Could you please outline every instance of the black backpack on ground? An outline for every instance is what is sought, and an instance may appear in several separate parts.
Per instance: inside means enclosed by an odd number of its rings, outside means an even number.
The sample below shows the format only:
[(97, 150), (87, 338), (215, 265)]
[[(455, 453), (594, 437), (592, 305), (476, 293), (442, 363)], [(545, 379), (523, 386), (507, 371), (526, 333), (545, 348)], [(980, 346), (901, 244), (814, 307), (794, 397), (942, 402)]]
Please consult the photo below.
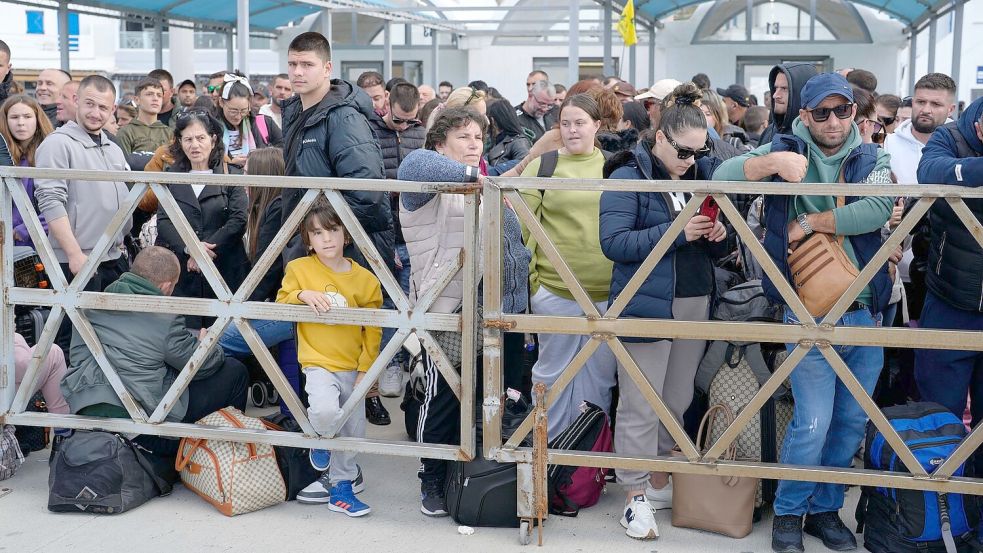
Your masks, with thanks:
[[(482, 458), (480, 453), (482, 430), (481, 408), (478, 404), (476, 411), (476, 438), (477, 458), (468, 462), (453, 462), (449, 464), (446, 482), (445, 495), (449, 514), (457, 524), (482, 527), (520, 527), (517, 515), (517, 467), (515, 463), (502, 463)], [(503, 416), (503, 436), (508, 437), (515, 431), (531, 410), (529, 405), (520, 394), (510, 389), (510, 395), (506, 401)], [(531, 434), (519, 446), (531, 447)]]
[(140, 447), (118, 433), (102, 431), (89, 431), (75, 430), (67, 438), (57, 437), (52, 448), (48, 482), (49, 487), (48, 510), (55, 512), (82, 512), (104, 514), (116, 514), (131, 510), (160, 495), (168, 495), (172, 489), (171, 485), (157, 475)]
[[(978, 497), (970, 495), (874, 487), (864, 487), (856, 510), (857, 532), (863, 532), (865, 548), (874, 553), (967, 553), (983, 551), (975, 535), (979, 528), (981, 503)], [(954, 452), (967, 434), (962, 421), (943, 406), (928, 401), (884, 408), (882, 412), (925, 470), (930, 473)], [(865, 440), (864, 469), (908, 473), (907, 469), (883, 436), (872, 423), (868, 423)], [(965, 476), (965, 463), (954, 472), (953, 477)]]
[[(284, 480), (287, 492), (286, 500), (291, 501), (296, 499), (298, 493), (322, 475), (311, 466), (309, 458), (309, 448), (301, 448), (285, 446), (274, 446), (277, 463)], [(303, 432), (299, 425), (291, 415), (278, 412), (262, 418), (263, 423), (270, 429), (291, 432)]]

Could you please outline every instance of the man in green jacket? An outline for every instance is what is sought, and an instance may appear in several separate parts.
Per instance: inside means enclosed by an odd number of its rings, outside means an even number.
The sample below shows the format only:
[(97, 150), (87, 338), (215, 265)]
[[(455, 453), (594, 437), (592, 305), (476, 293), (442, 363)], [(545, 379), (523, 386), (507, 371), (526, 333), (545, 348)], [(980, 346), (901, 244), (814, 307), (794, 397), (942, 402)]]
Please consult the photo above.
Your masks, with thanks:
[[(148, 415), (154, 411), (196, 349), (204, 329), (196, 336), (186, 328), (183, 315), (152, 312), (104, 311), (90, 309), (85, 312), (111, 365), (128, 391)], [(177, 399), (165, 421), (191, 423), (219, 409), (230, 405), (245, 410), (249, 377), (244, 365), (231, 357), (226, 358), (221, 348), (215, 347), (204, 360), (188, 388)], [(130, 418), (121, 401), (76, 329), (73, 333), (71, 345), (71, 365), (60, 386), (73, 414), (99, 417)], [(149, 296), (170, 296), (181, 273), (177, 257), (167, 248), (151, 246), (137, 255), (130, 270), (106, 288), (105, 292)], [(177, 452), (177, 439), (141, 435), (136, 441), (158, 456), (169, 457)]]
[[(774, 142), (724, 162), (712, 176), (717, 181), (771, 180), (775, 177), (794, 183), (837, 183), (841, 174), (847, 183), (890, 184), (890, 155), (874, 146), (863, 144), (854, 118), (857, 110), (851, 85), (839, 74), (829, 73), (813, 76), (801, 90), (802, 107), (792, 126), (792, 135), (777, 135)], [(780, 463), (795, 465), (849, 467), (862, 441), (867, 415), (842, 383), (818, 348), (812, 348), (790, 374), (796, 409), (780, 452)], [(892, 214), (893, 197), (862, 197), (839, 207), (833, 195), (768, 196), (764, 203), (765, 249), (781, 270), (788, 272), (787, 253), (818, 232), (845, 237), (843, 245), (849, 258), (859, 270), (881, 246), (880, 230)], [(827, 548), (839, 551), (857, 549), (856, 539), (837, 514), (844, 502), (844, 485), (836, 484), (780, 480), (775, 498), (772, 549), (779, 553), (802, 553), (802, 530), (821, 539)], [(840, 326), (872, 327), (880, 325), (880, 317), (890, 295), (890, 281), (882, 268), (836, 324)], [(872, 393), (883, 364), (882, 347), (833, 346), (868, 394)], [(774, 287), (767, 277), (763, 283), (767, 295), (777, 300)], [(786, 307), (785, 324), (799, 324), (794, 314)], [(790, 351), (797, 344), (786, 344)]]
[(121, 128), (117, 136), (117, 142), (126, 154), (132, 154), (137, 152), (152, 153), (160, 146), (171, 143), (173, 136), (173, 131), (168, 125), (157, 119), (162, 108), (164, 96), (164, 87), (158, 79), (145, 78), (137, 84), (135, 91), (138, 113), (137, 117), (129, 124)]

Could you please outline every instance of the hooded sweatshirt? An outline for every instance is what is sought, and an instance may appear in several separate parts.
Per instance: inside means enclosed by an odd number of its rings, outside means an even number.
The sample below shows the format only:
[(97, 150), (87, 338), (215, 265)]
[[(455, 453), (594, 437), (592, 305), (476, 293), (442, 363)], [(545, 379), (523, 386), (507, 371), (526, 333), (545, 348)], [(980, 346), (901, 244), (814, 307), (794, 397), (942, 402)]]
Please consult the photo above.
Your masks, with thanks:
[[(126, 183), (114, 181), (91, 181), (55, 179), (35, 179), (35, 195), (41, 212), (49, 223), (63, 217), (68, 217), (71, 229), (83, 253), (88, 255), (107, 228), (110, 221), (120, 209), (128, 191)], [(98, 145), (87, 132), (74, 121), (70, 121), (57, 129), (42, 142), (36, 153), (36, 168), (117, 171), (129, 170), (122, 150), (108, 138), (104, 131), (100, 131)], [(122, 237), (129, 232), (132, 222), (128, 220), (116, 237), (115, 244), (100, 261), (117, 259), (122, 253)], [(51, 235), (51, 244), (57, 259), (61, 263), (68, 263), (68, 257), (56, 239)]]
[[(145, 313), (122, 311), (86, 310), (86, 315), (91, 323), (109, 361), (126, 388), (147, 413), (151, 413), (159, 404), (181, 370), (197, 348), (198, 340), (187, 328), (183, 316), (163, 313)], [(70, 352), (71, 365), (60, 386), (73, 414), (83, 411), (91, 416), (108, 416), (121, 415), (122, 403), (79, 334), (74, 329)], [(150, 281), (134, 273), (126, 272), (118, 280), (107, 287), (105, 292), (149, 296), (163, 296), (162, 291)], [(225, 360), (222, 348), (215, 347), (202, 361), (193, 381), (208, 378), (221, 368)], [(166, 421), (181, 421), (186, 414), (189, 394), (187, 388), (176, 401)]]
[(135, 152), (154, 152), (158, 147), (171, 143), (173, 136), (173, 132), (171, 128), (159, 120), (155, 121), (151, 126), (137, 119), (134, 119), (131, 123), (121, 128), (117, 135), (117, 142), (122, 150), (129, 155)]
[[(771, 143), (774, 134), (791, 134), (793, 122), (797, 117), (802, 106), (800, 94), (802, 88), (809, 79), (818, 74), (814, 64), (809, 63), (793, 62), (778, 65), (773, 68), (769, 75), (769, 89), (772, 95), (769, 125), (761, 136), (759, 144)], [(786, 113), (781, 116), (774, 113), (775, 104), (774, 100), (775, 82), (777, 76), (780, 72), (784, 74), (788, 82), (788, 96)]]
[[(893, 207), (893, 197), (868, 197), (841, 207), (836, 207), (836, 198), (832, 196), (794, 196), (793, 208), (789, 211), (789, 223), (802, 213), (819, 213), (833, 210), (837, 234), (845, 237), (843, 247), (851, 261), (860, 268), (850, 237), (871, 232), (880, 228), (889, 220)], [(813, 140), (808, 128), (797, 117), (792, 126), (794, 135), (807, 143), (809, 165), (803, 183), (834, 183), (838, 181), (841, 166), (851, 151), (862, 144), (862, 139), (858, 128), (855, 123), (851, 125), (851, 132), (844, 145), (833, 155), (827, 157)], [(723, 181), (745, 181), (744, 164), (748, 159), (770, 153), (772, 144), (770, 142), (746, 154), (725, 161), (713, 174), (713, 179)], [(874, 169), (864, 182), (882, 184), (890, 183), (890, 154), (879, 148), (877, 161)], [(869, 284), (858, 297), (858, 301), (872, 306), (872, 294)]]

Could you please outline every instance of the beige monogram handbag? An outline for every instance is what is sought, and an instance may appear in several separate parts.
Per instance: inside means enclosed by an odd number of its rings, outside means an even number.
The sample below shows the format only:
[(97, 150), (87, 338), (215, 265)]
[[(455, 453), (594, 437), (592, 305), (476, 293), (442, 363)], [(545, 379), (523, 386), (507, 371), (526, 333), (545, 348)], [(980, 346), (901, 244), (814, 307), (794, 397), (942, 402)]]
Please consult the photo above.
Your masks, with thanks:
[[(181, 477), (184, 485), (210, 503), (228, 517), (261, 509), (283, 502), (286, 496), (286, 486), (275, 456), (274, 448), (270, 445), (190, 438), (183, 438), (180, 444), (175, 466)], [(245, 428), (261, 430), (266, 428), (259, 419), (247, 416), (233, 407), (226, 407), (199, 420), (197, 424), (218, 427)]]

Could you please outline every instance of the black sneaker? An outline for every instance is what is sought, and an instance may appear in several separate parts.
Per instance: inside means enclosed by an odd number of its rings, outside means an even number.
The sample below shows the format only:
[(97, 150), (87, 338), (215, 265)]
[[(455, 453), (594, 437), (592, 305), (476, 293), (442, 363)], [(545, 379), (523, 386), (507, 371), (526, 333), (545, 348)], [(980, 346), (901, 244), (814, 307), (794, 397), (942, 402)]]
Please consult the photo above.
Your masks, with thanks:
[(384, 426), (391, 424), (390, 414), (384, 406), (380, 397), (375, 397), (365, 399), (365, 406), (366, 420), (373, 425)]
[(804, 548), (802, 540), (802, 517), (795, 515), (775, 515), (773, 523), (772, 550), (777, 553), (804, 553)]
[(421, 485), (421, 512), (425, 515), (431, 517), (444, 517), (448, 515), (445, 496), (443, 487), (440, 482), (432, 482), (424, 481)]
[(844, 524), (836, 512), (825, 512), (806, 515), (804, 529), (806, 533), (820, 539), (827, 548), (836, 551), (849, 551), (857, 549), (857, 542), (855, 536)]

